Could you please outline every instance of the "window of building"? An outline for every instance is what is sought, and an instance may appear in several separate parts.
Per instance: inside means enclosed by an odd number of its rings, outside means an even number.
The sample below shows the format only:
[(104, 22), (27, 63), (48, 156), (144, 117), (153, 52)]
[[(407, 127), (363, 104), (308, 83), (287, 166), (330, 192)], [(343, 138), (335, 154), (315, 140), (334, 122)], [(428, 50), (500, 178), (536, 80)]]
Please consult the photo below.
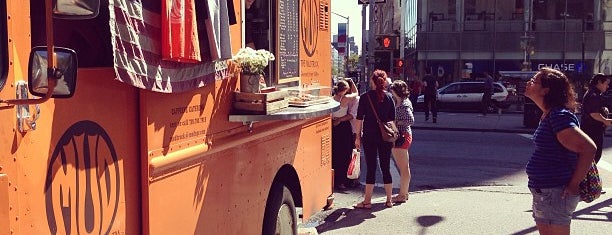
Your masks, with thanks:
[(464, 5), (465, 14), (476, 14), (476, 0), (465, 0)]
[(6, 82), (8, 71), (8, 49), (7, 20), (6, 22), (7, 16), (7, 11), (6, 4), (0, 4), (0, 90), (2, 90)]
[(575, 0), (537, 0), (533, 2), (534, 14), (534, 20), (550, 20), (573, 19), (587, 19), (594, 14), (594, 8), (593, 1)]
[(456, 0), (448, 0), (448, 11), (449, 17), (454, 17), (456, 14)]

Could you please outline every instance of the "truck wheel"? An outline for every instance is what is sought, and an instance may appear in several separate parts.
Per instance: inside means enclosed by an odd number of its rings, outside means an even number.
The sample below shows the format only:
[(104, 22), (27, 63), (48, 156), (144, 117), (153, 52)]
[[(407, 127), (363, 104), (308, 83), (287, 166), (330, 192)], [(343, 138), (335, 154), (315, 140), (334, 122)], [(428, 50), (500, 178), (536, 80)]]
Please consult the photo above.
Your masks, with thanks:
[(262, 235), (274, 235), (279, 234), (284, 235), (286, 234), (297, 235), (297, 224), (295, 203), (294, 202), (291, 193), (287, 187), (278, 183), (273, 183), (266, 205)]

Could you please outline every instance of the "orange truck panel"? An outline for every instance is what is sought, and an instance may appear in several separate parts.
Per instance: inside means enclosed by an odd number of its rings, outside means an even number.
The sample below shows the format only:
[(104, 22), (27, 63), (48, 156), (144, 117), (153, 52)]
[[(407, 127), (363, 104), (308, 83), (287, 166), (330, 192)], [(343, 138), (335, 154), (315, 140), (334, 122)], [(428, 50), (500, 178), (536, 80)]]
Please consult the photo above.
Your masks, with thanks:
[[(328, 114), (296, 120), (275, 120), (251, 122), (231, 122), (234, 91), (238, 90), (240, 81), (238, 74), (228, 74), (203, 87), (180, 93), (167, 94), (140, 89), (118, 81), (112, 65), (79, 67), (75, 94), (68, 99), (53, 98), (39, 105), (13, 106), (0, 102), (0, 234), (71, 234), (83, 233), (120, 235), (133, 234), (260, 234), (264, 225), (265, 212), (273, 186), (280, 183), (289, 188), (296, 205), (301, 208), (305, 220), (325, 207), (332, 192), (331, 145), (331, 118)], [(0, 45), (9, 52), (5, 61), (7, 69), (6, 84), (0, 88), (0, 100), (15, 99), (19, 86), (28, 80), (28, 55), (32, 47), (39, 45), (45, 29), (40, 12), (45, 1), (6, 0), (6, 23), (7, 45)], [(297, 0), (300, 13), (299, 55), (297, 85), (317, 83), (331, 88), (331, 62), (329, 22), (330, 7), (329, 0)], [(236, 53), (243, 43), (241, 0), (235, 0), (237, 24), (230, 26), (232, 52)], [(80, 27), (79, 23), (96, 22), (54, 20), (56, 37), (71, 38), (61, 28)], [(86, 42), (93, 38), (102, 45), (110, 45), (111, 38), (88, 35)], [(79, 61), (93, 61), (103, 55), (79, 53)], [(27, 108), (29, 117), (24, 123), (18, 123), (17, 115)], [(327, 88), (320, 95), (330, 95)], [(102, 0), (103, 6), (108, 4), (107, 0)]]

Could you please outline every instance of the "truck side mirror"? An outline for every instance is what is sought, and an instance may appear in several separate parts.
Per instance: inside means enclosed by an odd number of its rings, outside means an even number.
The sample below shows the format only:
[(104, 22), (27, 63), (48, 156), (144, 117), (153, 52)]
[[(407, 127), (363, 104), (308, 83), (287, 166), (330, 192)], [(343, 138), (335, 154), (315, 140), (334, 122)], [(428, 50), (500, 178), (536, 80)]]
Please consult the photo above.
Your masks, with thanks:
[[(29, 72), (28, 78), (29, 92), (37, 96), (44, 97), (48, 93), (49, 77), (55, 77), (57, 80), (57, 84), (52, 92), (52, 98), (70, 98), (74, 94), (76, 86), (77, 68), (78, 68), (76, 52), (68, 48), (54, 47), (56, 67), (54, 71), (53, 69), (48, 67), (47, 60), (48, 55), (46, 46), (33, 47), (29, 57)], [(46, 74), (50, 71), (54, 74)]]
[(63, 19), (72, 19), (76, 20), (91, 19), (95, 18), (99, 14), (100, 4), (100, 0), (56, 0), (53, 6), (53, 12), (54, 18)]

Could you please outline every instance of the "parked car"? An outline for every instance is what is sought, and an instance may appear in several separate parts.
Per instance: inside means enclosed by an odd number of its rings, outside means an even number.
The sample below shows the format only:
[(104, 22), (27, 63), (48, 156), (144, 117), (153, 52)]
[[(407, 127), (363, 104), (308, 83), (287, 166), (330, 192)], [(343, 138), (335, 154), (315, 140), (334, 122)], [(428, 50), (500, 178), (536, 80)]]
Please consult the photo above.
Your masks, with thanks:
[[(470, 110), (480, 110), (481, 108), (484, 86), (484, 82), (480, 81), (472, 81), (468, 82), (454, 82), (437, 89), (438, 97), (438, 109)], [(494, 93), (492, 97), (491, 110), (496, 110), (497, 108), (506, 109), (511, 105), (507, 100), (509, 93), (505, 86), (496, 82), (494, 85)], [(424, 110), (424, 96), (420, 95), (417, 99), (417, 103), (415, 106), (416, 110)]]

